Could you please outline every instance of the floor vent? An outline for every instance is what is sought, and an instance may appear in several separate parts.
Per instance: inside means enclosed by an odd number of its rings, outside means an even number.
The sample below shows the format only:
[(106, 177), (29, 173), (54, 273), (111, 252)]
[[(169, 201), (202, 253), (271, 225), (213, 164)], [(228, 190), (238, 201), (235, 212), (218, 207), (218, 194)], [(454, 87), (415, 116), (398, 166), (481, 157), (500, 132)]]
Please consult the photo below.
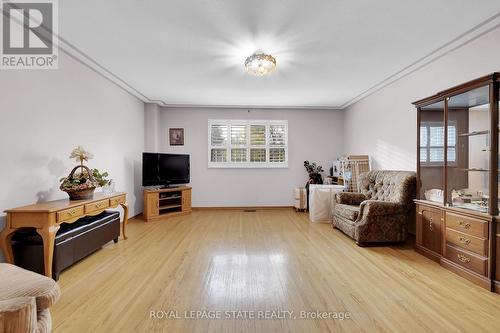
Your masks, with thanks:
[(254, 209), (247, 209), (243, 210), (243, 212), (256, 212), (256, 210)]

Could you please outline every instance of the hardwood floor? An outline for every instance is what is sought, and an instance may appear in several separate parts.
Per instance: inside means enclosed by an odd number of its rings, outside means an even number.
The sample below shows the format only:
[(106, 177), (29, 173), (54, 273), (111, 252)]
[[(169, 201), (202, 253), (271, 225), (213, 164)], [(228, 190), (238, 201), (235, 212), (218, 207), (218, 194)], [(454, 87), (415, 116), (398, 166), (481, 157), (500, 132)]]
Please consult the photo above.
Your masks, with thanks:
[[(52, 309), (54, 332), (141, 332), (152, 331), (175, 332), (481, 332), (497, 332), (500, 325), (500, 296), (479, 288), (415, 252), (411, 246), (372, 247), (362, 248), (328, 224), (311, 224), (304, 213), (296, 213), (290, 209), (250, 212), (223, 210), (194, 211), (191, 215), (146, 223), (138, 219), (131, 220), (128, 226), (128, 240), (110, 244), (61, 274), (62, 299)], [(301, 319), (301, 311), (349, 312), (351, 319)], [(188, 319), (183, 312), (193, 310), (220, 311), (221, 319)], [(224, 317), (278, 315), (280, 311), (292, 311), (296, 319), (241, 319)], [(150, 318), (152, 310), (158, 316), (177, 313), (181, 319)], [(200, 315), (218, 315), (214, 311)]]

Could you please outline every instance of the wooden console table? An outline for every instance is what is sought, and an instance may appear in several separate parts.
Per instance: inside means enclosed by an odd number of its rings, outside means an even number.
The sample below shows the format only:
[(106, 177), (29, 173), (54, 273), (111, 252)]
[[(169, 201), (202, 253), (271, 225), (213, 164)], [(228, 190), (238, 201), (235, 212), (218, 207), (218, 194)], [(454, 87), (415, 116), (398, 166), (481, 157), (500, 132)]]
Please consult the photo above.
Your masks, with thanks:
[(0, 232), (0, 246), (8, 263), (14, 263), (14, 260), (11, 242), (12, 237), (17, 229), (24, 228), (36, 228), (37, 233), (42, 237), (44, 253), (44, 263), (45, 275), (52, 278), (52, 267), (55, 236), (62, 223), (72, 223), (83, 217), (98, 215), (108, 208), (114, 208), (120, 205), (124, 210), (124, 217), (122, 227), (122, 237), (127, 240), (126, 231), (126, 227), (128, 220), (128, 207), (126, 203), (126, 193), (120, 192), (107, 194), (103, 193), (96, 193), (93, 199), (85, 200), (73, 200), (66, 199), (35, 204), (6, 210), (6, 225), (2, 232)]

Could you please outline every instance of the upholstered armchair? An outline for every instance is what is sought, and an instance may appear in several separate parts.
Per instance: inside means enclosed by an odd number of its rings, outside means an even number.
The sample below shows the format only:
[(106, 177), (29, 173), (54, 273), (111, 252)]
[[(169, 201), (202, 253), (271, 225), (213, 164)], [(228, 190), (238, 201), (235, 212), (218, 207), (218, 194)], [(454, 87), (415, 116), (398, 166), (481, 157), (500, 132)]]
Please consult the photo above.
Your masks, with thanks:
[(0, 332), (11, 333), (36, 333), (51, 332), (52, 323), (49, 308), (60, 298), (60, 291), (59, 287), (55, 281), (47, 277), (18, 267), (7, 263), (0, 263)]
[(359, 246), (369, 243), (396, 242), (402, 242), (406, 240), (409, 218), (414, 213), (413, 202), (416, 192), (416, 177), (414, 172), (402, 171), (371, 171), (360, 175), (358, 181), (360, 193), (343, 192), (337, 194), (333, 212), (333, 226), (354, 239)]

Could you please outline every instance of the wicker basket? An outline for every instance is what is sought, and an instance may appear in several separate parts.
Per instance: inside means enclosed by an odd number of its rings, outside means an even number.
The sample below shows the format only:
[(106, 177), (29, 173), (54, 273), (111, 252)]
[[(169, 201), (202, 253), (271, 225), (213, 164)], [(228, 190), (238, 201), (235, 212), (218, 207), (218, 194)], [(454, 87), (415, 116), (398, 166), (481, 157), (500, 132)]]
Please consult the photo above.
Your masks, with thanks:
[(81, 165), (74, 167), (66, 179), (73, 179), (75, 173), (77, 169), (85, 169), (89, 175), (89, 179), (93, 185), (84, 189), (75, 190), (62, 188), (62, 184), (60, 189), (65, 192), (69, 195), (70, 200), (85, 200), (93, 198), (94, 192), (97, 186), (97, 183), (93, 176), (92, 171), (88, 167)]

